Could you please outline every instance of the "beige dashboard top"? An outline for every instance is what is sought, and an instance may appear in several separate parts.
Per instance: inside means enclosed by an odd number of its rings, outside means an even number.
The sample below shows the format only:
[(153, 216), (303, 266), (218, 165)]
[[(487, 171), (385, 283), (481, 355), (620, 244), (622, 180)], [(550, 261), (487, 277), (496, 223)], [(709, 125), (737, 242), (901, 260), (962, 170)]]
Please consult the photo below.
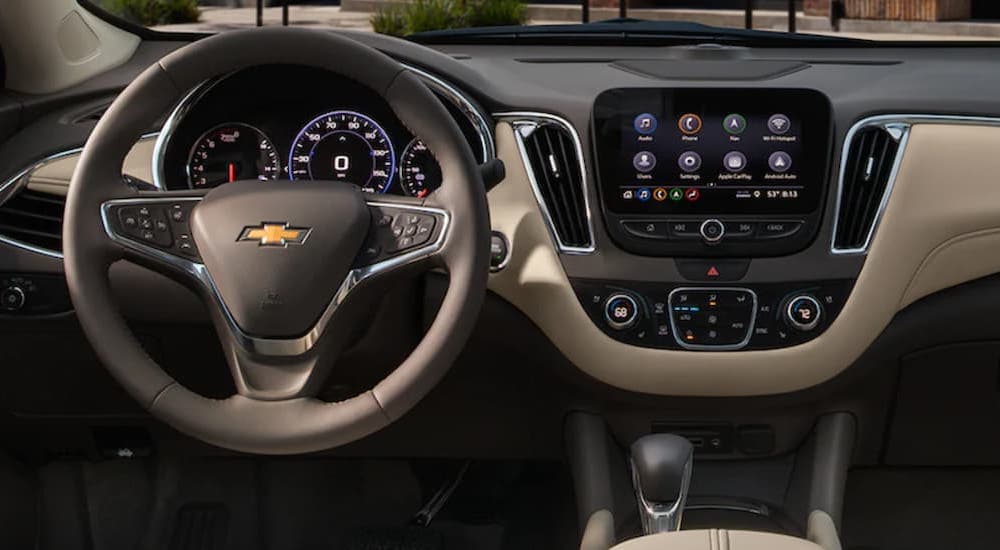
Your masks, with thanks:
[(993, 160), (1000, 147), (1000, 127), (959, 124), (914, 124), (896, 182), (857, 284), (839, 316), (825, 333), (808, 343), (778, 350), (730, 352), (693, 352), (641, 348), (621, 343), (604, 334), (585, 313), (569, 283), (533, 195), (510, 124), (500, 123), (496, 130), (498, 156), (507, 165), (507, 179), (489, 193), (493, 229), (506, 233), (511, 243), (511, 261), (504, 270), (491, 276), (490, 287), (530, 317), (572, 363), (589, 375), (608, 384), (631, 391), (676, 396), (747, 396), (790, 392), (814, 386), (832, 378), (852, 364), (904, 306), (928, 294), (1000, 270), (1000, 186), (994, 182)]

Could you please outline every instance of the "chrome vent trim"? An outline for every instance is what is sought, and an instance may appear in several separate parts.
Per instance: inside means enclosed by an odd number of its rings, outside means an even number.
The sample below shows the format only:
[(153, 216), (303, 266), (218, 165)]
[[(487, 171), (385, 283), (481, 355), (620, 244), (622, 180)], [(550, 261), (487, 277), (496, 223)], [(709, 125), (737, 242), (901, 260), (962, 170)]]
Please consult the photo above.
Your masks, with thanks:
[[(896, 182), (913, 126), (919, 124), (944, 124), (1000, 127), (1000, 118), (989, 117), (914, 114), (892, 114), (868, 117), (857, 122), (848, 131), (842, 149), (839, 169), (833, 231), (830, 243), (831, 254), (840, 255), (863, 255), (867, 254), (878, 228)], [(860, 132), (873, 128), (882, 129), (899, 143), (890, 174), (863, 243), (859, 247), (843, 248), (837, 246), (837, 237), (841, 213), (843, 196), (852, 145)]]
[[(510, 123), (514, 129), (515, 139), (522, 162), (526, 170), (531, 187), (553, 241), (561, 253), (573, 255), (583, 255), (595, 253), (595, 243), (590, 198), (589, 178), (581, 139), (574, 126), (564, 118), (547, 113), (519, 111), (494, 113), (494, 118)], [(580, 174), (580, 190), (583, 201), (583, 213), (584, 230), (587, 243), (583, 246), (576, 246), (565, 243), (557, 229), (550, 210), (541, 191), (532, 163), (525, 146), (525, 139), (544, 125), (554, 125), (566, 132), (573, 144), (573, 152), (576, 156), (577, 163)], [(554, 171), (558, 171), (558, 165), (552, 157), (548, 160), (554, 167)]]
[[(22, 169), (0, 184), (0, 208), (19, 193), (27, 188), (32, 173), (50, 163), (59, 160), (82, 153), (84, 147), (75, 147), (46, 156)], [(24, 250), (52, 258), (62, 259), (63, 255), (60, 251), (38, 246), (9, 236), (0, 232), (0, 242)], [(158, 137), (158, 132), (142, 134), (139, 141)]]
[[(83, 148), (73, 148), (47, 156), (31, 164), (18, 172), (0, 185), (0, 209), (9, 201), (25, 189), (30, 178), (31, 173), (49, 163), (70, 156), (79, 154)], [(63, 255), (60, 251), (49, 249), (8, 236), (0, 232), (0, 242), (34, 253), (53, 258), (62, 259)]]

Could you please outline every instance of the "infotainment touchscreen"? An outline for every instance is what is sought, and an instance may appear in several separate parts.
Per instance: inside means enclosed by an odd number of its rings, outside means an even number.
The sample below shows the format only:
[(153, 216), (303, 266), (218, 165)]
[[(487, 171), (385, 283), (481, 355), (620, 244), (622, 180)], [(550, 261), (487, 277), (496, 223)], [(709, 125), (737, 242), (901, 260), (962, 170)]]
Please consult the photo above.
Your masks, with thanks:
[(679, 215), (768, 214), (791, 215), (815, 212), (822, 198), (829, 149), (830, 109), (827, 98), (816, 91), (783, 89), (617, 89), (602, 93), (595, 102), (594, 119), (599, 176), (606, 208), (616, 214)]

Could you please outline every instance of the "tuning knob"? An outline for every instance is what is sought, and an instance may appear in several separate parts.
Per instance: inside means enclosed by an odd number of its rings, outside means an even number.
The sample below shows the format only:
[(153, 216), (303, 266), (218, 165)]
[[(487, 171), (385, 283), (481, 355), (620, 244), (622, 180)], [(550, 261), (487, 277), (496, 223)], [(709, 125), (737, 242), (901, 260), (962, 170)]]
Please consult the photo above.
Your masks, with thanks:
[(613, 329), (621, 331), (629, 329), (635, 326), (639, 319), (639, 306), (637, 301), (630, 295), (623, 293), (616, 293), (611, 296), (605, 301), (604, 310), (605, 319), (608, 325)]

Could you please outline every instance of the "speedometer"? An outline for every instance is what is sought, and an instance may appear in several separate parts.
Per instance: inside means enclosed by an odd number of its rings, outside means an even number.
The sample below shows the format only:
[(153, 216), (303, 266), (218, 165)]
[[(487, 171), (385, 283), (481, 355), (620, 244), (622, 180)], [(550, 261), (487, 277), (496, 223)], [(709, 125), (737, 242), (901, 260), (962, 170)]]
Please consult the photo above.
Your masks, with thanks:
[(334, 111), (322, 115), (309, 122), (297, 135), (291, 147), (289, 162), (289, 177), (293, 180), (324, 180), (341, 181), (354, 184), (369, 192), (384, 193), (390, 188), (395, 170), (395, 155), (389, 136), (374, 120), (362, 114), (351, 111)]

